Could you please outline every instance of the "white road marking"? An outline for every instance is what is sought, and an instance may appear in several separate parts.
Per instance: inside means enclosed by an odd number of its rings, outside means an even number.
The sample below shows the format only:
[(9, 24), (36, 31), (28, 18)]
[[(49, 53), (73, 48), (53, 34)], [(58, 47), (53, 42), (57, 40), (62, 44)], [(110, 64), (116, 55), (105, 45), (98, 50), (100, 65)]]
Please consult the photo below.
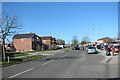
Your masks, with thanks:
[(24, 73), (30, 71), (34, 69), (35, 68), (31, 68), (31, 69), (26, 70), (22, 72), (12, 76), (8, 77), (8, 79), (11, 78), (15, 77)]
[(46, 62), (41, 65), (45, 65), (49, 63), (55, 61), (53, 60)]

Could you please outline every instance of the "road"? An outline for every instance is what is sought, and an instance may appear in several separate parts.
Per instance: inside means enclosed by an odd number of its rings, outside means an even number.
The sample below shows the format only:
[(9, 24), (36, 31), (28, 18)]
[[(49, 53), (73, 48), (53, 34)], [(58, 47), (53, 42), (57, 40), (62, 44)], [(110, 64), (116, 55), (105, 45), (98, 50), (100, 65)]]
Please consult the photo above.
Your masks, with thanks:
[[(32, 61), (19, 64), (8, 67), (2, 69), (3, 75), (2, 74), (3, 78), (11, 79), (9, 78), (104, 78), (117, 77), (117, 73), (115, 71), (111, 71), (113, 72), (112, 74), (114, 75), (111, 75), (110, 68), (109, 64), (102, 64), (101, 61), (105, 58), (99, 54), (86, 54), (86, 52), (78, 50), (71, 50), (63, 52), (62, 52), (49, 57)], [(115, 66), (111, 68), (117, 68), (116, 64)]]

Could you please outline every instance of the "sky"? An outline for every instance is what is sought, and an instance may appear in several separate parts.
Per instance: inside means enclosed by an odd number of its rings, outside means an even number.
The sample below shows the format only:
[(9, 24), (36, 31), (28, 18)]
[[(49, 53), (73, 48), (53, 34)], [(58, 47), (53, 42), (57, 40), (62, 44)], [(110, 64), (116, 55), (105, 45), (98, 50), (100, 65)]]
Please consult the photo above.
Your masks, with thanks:
[[(2, 10), (10, 15), (15, 15), (19, 17), (19, 19), (24, 26), (22, 28), (20, 33), (26, 33), (31, 32), (35, 33), (40, 36), (52, 36), (56, 38), (57, 39), (62, 39), (66, 41), (66, 43), (71, 43), (72, 41), (73, 36), (77, 36), (77, 39), (81, 42), (83, 37), (87, 35), (90, 41), (94, 42), (98, 40), (97, 39), (105, 37), (115, 38), (118, 34), (118, 3), (116, 2), (3, 2), (2, 5)], [(12, 36), (11, 37), (7, 37), (12, 41)]]

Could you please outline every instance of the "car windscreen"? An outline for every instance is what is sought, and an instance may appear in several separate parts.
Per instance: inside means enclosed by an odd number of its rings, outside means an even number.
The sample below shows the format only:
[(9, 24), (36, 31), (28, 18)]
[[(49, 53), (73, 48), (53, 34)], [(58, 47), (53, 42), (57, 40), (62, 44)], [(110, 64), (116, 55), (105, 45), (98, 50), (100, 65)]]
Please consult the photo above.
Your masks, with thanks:
[(102, 47), (99, 45), (97, 45), (97, 47)]
[(88, 47), (88, 49), (96, 49), (93, 47)]

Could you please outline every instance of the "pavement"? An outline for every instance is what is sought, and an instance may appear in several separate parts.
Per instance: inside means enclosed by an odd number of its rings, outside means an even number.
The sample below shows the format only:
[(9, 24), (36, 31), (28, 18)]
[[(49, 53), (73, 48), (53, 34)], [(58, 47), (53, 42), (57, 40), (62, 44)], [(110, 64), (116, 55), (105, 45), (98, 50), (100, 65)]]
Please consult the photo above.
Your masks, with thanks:
[(18, 64), (11, 66), (3, 68), (2, 69), (2, 74), (3, 80), (5, 79), (18, 78), (32, 78), (30, 79), (39, 78), (117, 78), (118, 76), (117, 67), (118, 67), (117, 65), (101, 64), (101, 60), (102, 62), (104, 59), (104, 58), (100, 53), (96, 54), (87, 54), (86, 52), (78, 50), (68, 50), (70, 51), (66, 51), (55, 54), (53, 56), (49, 56), (45, 58), (35, 60)]
[[(110, 55), (112, 56), (106, 56), (106, 51), (104, 50), (100, 51), (102, 50), (98, 50), (98, 51), (100, 54), (101, 55), (105, 58), (101, 63), (106, 64), (120, 64), (120, 62), (118, 60), (119, 53), (114, 53), (114, 56)], [(111, 53), (112, 53), (112, 52), (111, 51)]]
[[(54, 55), (65, 51), (59, 50), (55, 50), (57, 51), (48, 51), (42, 52), (38, 51), (40, 52), (28, 53), (28, 56), (38, 55), (42, 55), (49, 56)], [(19, 56), (17, 57), (13, 57), (16, 59), (17, 58), (26, 57), (24, 56)]]

